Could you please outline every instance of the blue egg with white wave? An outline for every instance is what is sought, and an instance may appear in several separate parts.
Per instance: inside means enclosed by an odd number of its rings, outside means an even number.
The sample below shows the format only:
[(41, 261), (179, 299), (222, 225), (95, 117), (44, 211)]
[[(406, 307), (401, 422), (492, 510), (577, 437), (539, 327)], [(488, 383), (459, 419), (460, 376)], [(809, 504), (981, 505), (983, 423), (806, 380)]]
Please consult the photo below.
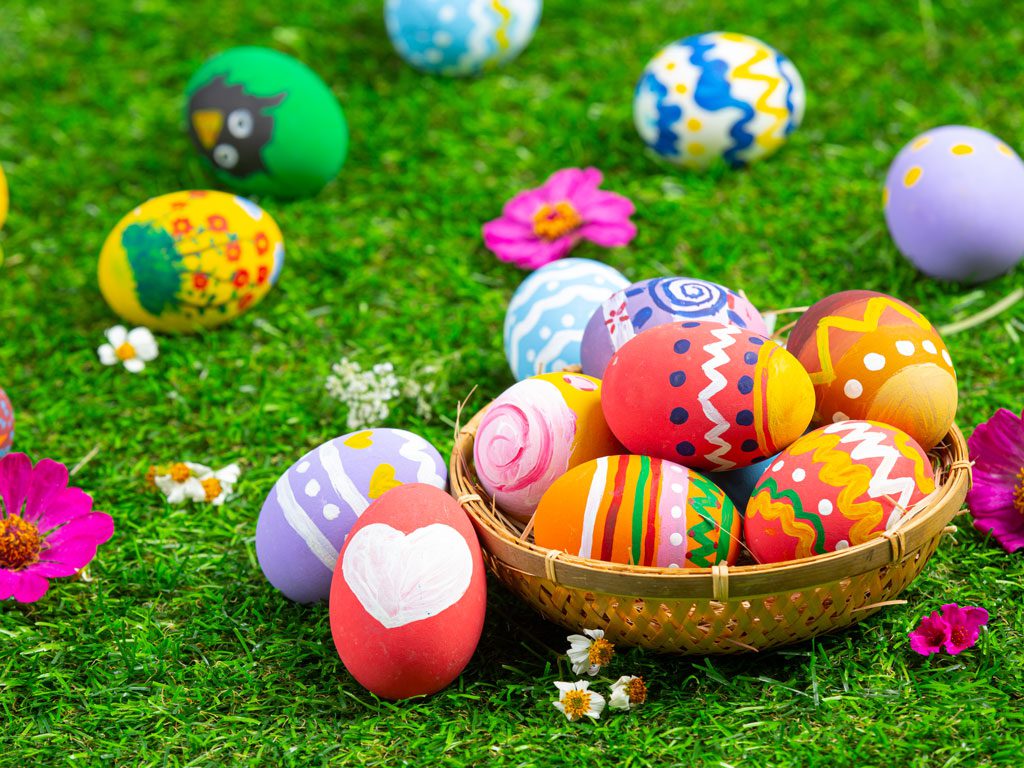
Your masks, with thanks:
[(519, 55), (533, 37), (542, 11), (542, 0), (385, 0), (385, 20), (389, 36), (398, 54), (411, 65), (427, 73), (453, 76), (466, 76), (478, 74), (502, 65)]
[(766, 43), (750, 36), (726, 32), (713, 32), (686, 37), (665, 47), (647, 65), (637, 85), (633, 101), (635, 127), (646, 145), (665, 160), (688, 169), (702, 170), (721, 160), (736, 168), (770, 156), (781, 147), (803, 119), (806, 95), (801, 75), (789, 59)]
[(572, 369), (581, 365), (581, 343), (588, 321), (608, 297), (628, 286), (629, 282), (619, 271), (604, 263), (584, 258), (564, 258), (541, 267), (524, 279), (514, 294), (507, 310), (504, 325), (504, 347), (511, 370), (517, 381), (539, 374)]

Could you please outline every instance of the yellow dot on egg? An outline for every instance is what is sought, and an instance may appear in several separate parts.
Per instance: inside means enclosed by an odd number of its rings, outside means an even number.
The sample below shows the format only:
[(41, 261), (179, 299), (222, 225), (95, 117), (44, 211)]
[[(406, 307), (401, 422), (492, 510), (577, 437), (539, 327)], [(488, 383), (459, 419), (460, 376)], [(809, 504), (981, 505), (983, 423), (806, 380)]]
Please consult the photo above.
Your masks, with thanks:
[(882, 204), (884, 208), (888, 204), (889, 198), (890, 193), (888, 188), (884, 186), (882, 196)]
[(697, 131), (701, 129), (702, 125), (699, 119), (695, 118), (689, 118), (686, 124), (687, 128), (692, 131)]
[(705, 150), (704, 145), (696, 142), (692, 142), (687, 146), (688, 152), (692, 155), (696, 155), (698, 156), (704, 154)]
[(911, 148), (912, 150), (917, 151), (924, 148), (926, 146), (932, 141), (931, 137), (926, 136), (922, 136), (917, 139), (912, 143)]
[(676, 92), (680, 94), (684, 94), (687, 92), (687, 88), (685, 84), (679, 83), (681, 84), (676, 84), (674, 88)]
[(997, 151), (1005, 155), (1009, 156), (1013, 156), (1012, 150), (1006, 145), (1002, 143), (998, 143), (996, 146)]
[(970, 145), (964, 144), (958, 144), (951, 147), (951, 152), (956, 155), (965, 155), (972, 154), (974, 150)]
[(922, 174), (922, 169), (918, 166), (912, 166), (906, 173), (904, 177), (904, 185), (907, 189), (913, 187), (919, 180)]
[(668, 62), (666, 65), (666, 69), (669, 70), (673, 70), (677, 67), (675, 62)]

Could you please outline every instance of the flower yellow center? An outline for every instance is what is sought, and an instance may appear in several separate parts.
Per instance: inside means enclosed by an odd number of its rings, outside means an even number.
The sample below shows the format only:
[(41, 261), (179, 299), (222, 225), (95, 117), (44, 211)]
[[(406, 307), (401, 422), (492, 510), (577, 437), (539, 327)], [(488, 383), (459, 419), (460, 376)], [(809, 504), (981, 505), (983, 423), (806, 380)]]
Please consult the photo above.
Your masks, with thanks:
[(183, 483), (191, 477), (192, 473), (188, 466), (181, 462), (173, 464), (170, 468), (170, 475), (173, 481), (177, 483)]
[(634, 677), (626, 686), (629, 698), (631, 704), (641, 704), (645, 702), (647, 697), (647, 687), (642, 677)]
[(957, 646), (963, 646), (966, 642), (968, 637), (967, 630), (962, 626), (956, 625), (951, 627), (950, 638), (952, 643)]
[(611, 642), (602, 638), (594, 640), (589, 650), (588, 659), (591, 665), (601, 666), (602, 667), (607, 666), (610, 662), (614, 653), (614, 647)]
[(222, 492), (222, 487), (220, 482), (216, 477), (211, 477), (201, 481), (201, 483), (206, 495), (205, 500), (209, 502), (218, 497)]
[(38, 561), (43, 541), (36, 526), (17, 515), (10, 515), (0, 520), (0, 567), (11, 570), (20, 570)]
[(588, 691), (574, 689), (565, 693), (562, 703), (566, 714), (571, 720), (578, 720), (585, 716), (590, 709), (591, 695)]
[(115, 354), (120, 360), (125, 361), (135, 358), (137, 355), (135, 348), (127, 342), (124, 342), (115, 349)]
[(582, 220), (574, 207), (567, 200), (553, 204), (546, 204), (541, 207), (534, 216), (533, 225), (534, 233), (539, 237), (546, 240), (552, 241), (570, 233), (581, 226)]
[(1018, 481), (1014, 491), (1014, 506), (1018, 513), (1024, 514), (1024, 467), (1018, 471)]

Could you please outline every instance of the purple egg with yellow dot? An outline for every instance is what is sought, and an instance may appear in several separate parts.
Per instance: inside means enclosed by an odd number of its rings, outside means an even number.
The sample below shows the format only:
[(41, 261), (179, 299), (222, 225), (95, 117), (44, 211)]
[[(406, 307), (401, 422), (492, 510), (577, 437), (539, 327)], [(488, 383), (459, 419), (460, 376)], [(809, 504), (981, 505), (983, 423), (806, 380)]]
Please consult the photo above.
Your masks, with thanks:
[(972, 127), (951, 125), (933, 129), (916, 137), (897, 154), (889, 169), (883, 194), (884, 212), (889, 231), (899, 251), (923, 273), (939, 279), (968, 283), (984, 282), (1011, 270), (1024, 256), (1024, 162), (1005, 142), (985, 131)]

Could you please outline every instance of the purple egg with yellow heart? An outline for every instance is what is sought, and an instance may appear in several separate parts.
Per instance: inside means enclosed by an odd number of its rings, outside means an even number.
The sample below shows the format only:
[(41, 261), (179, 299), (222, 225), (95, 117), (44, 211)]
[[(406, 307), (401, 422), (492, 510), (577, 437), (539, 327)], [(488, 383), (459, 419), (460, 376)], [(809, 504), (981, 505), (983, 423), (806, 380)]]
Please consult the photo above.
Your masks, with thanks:
[(350, 530), (369, 505), (391, 488), (408, 483), (424, 483), (443, 490), (447, 485), (447, 469), (439, 452), (422, 437), (401, 429), (380, 428), (350, 433), (328, 441), (304, 455), (279, 478), (263, 505), (257, 525), (255, 544), (259, 564), (268, 581), (292, 601), (307, 603), (328, 599), (334, 569), (341, 549)]

